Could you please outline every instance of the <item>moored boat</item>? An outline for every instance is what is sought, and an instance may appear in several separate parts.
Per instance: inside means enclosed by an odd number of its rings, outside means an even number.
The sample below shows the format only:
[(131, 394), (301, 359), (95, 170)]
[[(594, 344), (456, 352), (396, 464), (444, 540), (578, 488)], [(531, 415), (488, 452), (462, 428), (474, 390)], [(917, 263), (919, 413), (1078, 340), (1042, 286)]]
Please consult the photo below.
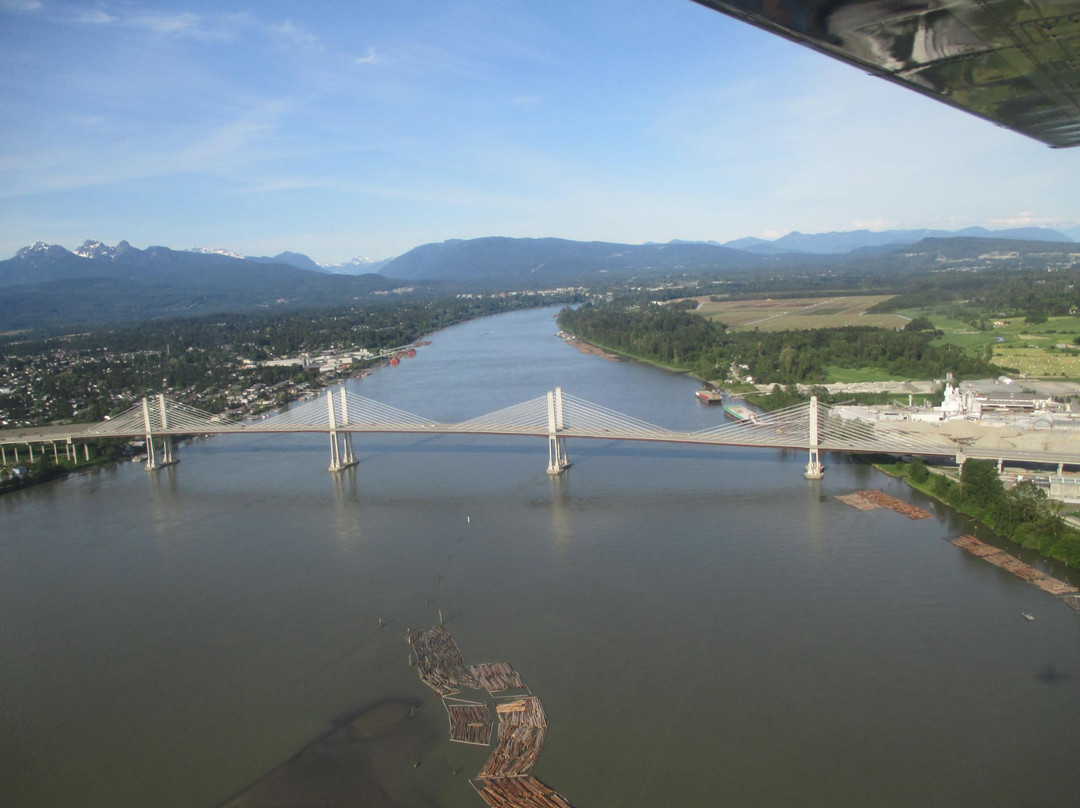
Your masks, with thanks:
[(699, 401), (708, 404), (718, 404), (723, 402), (723, 396), (721, 391), (708, 388), (704, 388), (697, 390), (695, 394)]
[(743, 406), (731, 405), (725, 404), (723, 408), (724, 415), (733, 420), (740, 422), (752, 422), (756, 421), (756, 416), (754, 412)]

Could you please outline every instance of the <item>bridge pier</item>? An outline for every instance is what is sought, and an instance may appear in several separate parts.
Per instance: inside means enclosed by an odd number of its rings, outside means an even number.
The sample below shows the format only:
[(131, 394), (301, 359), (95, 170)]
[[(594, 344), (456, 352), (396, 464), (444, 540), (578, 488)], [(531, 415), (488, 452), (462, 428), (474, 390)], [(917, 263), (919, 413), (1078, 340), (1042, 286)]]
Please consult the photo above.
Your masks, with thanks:
[[(151, 419), (149, 399), (145, 397), (142, 400), (142, 405), (147, 455), (146, 471), (152, 471), (178, 462), (174, 455), (174, 449), (172, 436), (168, 434), (161, 435), (161, 456), (159, 461), (154, 441), (154, 433)], [(157, 394), (162, 432), (166, 432), (169, 428), (164, 394)]]
[[(330, 432), (330, 449), (331, 459), (328, 471), (337, 472), (358, 464), (353, 449), (352, 433), (347, 431), (339, 438), (337, 427), (337, 418), (334, 403), (334, 394), (332, 390), (327, 390), (327, 397)], [(348, 427), (348, 417), (347, 404), (344, 387), (340, 393), (342, 419), (342, 427)]]
[(816, 396), (811, 396), (809, 411), (809, 460), (804, 472), (804, 477), (809, 480), (821, 480), (824, 476), (824, 466), (820, 463), (819, 446), (818, 419), (818, 401)]
[(546, 474), (553, 475), (559, 475), (566, 471), (571, 465), (566, 452), (565, 438), (557, 434), (564, 429), (563, 416), (563, 404), (561, 387), (557, 387), (554, 391), (549, 391), (547, 395), (548, 428), (549, 462)]

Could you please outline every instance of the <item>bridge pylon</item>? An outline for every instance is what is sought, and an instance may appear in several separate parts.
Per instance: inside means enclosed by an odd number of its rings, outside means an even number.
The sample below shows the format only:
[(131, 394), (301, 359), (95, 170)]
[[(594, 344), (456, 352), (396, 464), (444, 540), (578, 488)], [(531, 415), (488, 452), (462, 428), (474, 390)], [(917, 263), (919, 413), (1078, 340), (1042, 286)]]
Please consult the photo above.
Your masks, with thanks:
[(819, 415), (818, 400), (816, 396), (811, 396), (809, 410), (809, 460), (804, 473), (805, 478), (811, 480), (821, 480), (824, 476), (824, 467), (820, 461), (819, 448), (818, 413)]
[[(154, 435), (149, 398), (145, 397), (142, 400), (142, 407), (147, 455), (146, 471), (152, 471), (178, 462), (174, 455), (173, 439), (171, 434), (164, 434), (160, 435), (161, 447), (161, 454), (159, 459), (154, 440)], [(158, 394), (157, 401), (159, 412), (159, 418), (162, 432), (168, 432), (169, 426), (165, 399), (163, 394)]]
[[(331, 462), (328, 470), (333, 473), (359, 464), (353, 452), (352, 432), (345, 431), (339, 440), (337, 418), (335, 407), (333, 390), (327, 390)], [(341, 413), (342, 421), (341, 426), (345, 427), (349, 426), (347, 402), (344, 388), (340, 390)]]
[(554, 391), (548, 391), (547, 398), (549, 461), (547, 471), (548, 475), (559, 475), (566, 471), (571, 464), (566, 453), (565, 438), (559, 434), (564, 428), (563, 411), (563, 400), (561, 387), (556, 387)]

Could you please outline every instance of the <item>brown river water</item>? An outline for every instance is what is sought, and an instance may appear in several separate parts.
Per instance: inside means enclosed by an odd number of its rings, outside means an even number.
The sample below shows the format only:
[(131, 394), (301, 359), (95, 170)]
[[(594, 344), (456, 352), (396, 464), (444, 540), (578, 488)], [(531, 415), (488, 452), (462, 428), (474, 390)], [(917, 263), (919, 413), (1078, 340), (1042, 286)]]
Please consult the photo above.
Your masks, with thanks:
[[(86, 808), (324, 805), (481, 808), (469, 781), (491, 750), (448, 742), (446, 711), (410, 666), (405, 634), (443, 619), (469, 662), (509, 661), (543, 702), (550, 728), (534, 774), (577, 806), (1007, 806), (1072, 804), (1080, 793), (1080, 618), (1054, 598), (949, 544), (948, 539), (973, 530), (967, 520), (942, 508), (918, 522), (886, 510), (860, 512), (834, 496), (872, 487), (929, 509), (926, 499), (858, 461), (827, 455), (824, 481), (803, 480), (804, 452), (571, 440), (569, 474), (549, 479), (543, 439), (452, 436), (357, 437), (358, 467), (333, 476), (325, 435), (215, 437), (180, 446), (180, 464), (151, 474), (130, 463), (0, 497), (0, 806)], [(553, 387), (662, 426), (694, 430), (720, 422), (721, 410), (695, 401), (695, 381), (648, 366), (584, 355), (555, 337), (554, 310), (546, 309), (487, 318), (440, 332), (413, 358), (348, 384), (352, 391), (438, 421), (459, 421), (533, 398)]]

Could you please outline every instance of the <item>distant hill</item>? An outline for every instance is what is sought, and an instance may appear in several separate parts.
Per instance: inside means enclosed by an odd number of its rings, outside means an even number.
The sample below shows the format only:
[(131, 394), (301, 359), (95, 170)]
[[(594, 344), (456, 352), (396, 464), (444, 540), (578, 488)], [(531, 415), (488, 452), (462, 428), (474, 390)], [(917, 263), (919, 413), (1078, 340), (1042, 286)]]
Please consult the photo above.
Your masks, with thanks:
[(84, 324), (227, 311), (294, 306), (338, 305), (396, 285), (380, 275), (351, 277), (301, 269), (282, 263), (254, 261), (211, 252), (176, 251), (165, 247), (134, 248), (124, 240), (114, 247), (90, 240), (76, 250), (40, 243), (20, 250), (15, 257), (0, 262), (0, 330)]
[(265, 263), (282, 264), (294, 267), (300, 269), (313, 272), (325, 273), (329, 270), (321, 266), (306, 255), (299, 253), (285, 251), (273, 257), (258, 257), (246, 256), (247, 260), (259, 263)]
[(1069, 236), (1059, 231), (1034, 227), (993, 231), (980, 227), (972, 227), (957, 231), (934, 230), (928, 229), (876, 231), (862, 230), (806, 234), (795, 231), (773, 241), (751, 237), (726, 242), (723, 246), (759, 254), (803, 253), (818, 254), (842, 254), (868, 247), (883, 247), (913, 244), (927, 238), (977, 238), (1059, 242), (1068, 242), (1072, 240)]
[(595, 278), (607, 273), (652, 273), (733, 269), (758, 266), (759, 260), (737, 250), (708, 243), (682, 242), (636, 245), (601, 242), (583, 242), (554, 238), (520, 238), (489, 237), (469, 240), (453, 240), (420, 246), (388, 262), (382, 269), (383, 275), (409, 280), (453, 280), (503, 278), (518, 278), (544, 284), (571, 279)]
[(925, 239), (896, 251), (909, 255), (932, 254), (949, 259), (967, 259), (996, 253), (1000, 254), (1017, 253), (1021, 255), (1038, 254), (1058, 254), (1065, 255), (1080, 251), (1080, 246), (1074, 242), (1066, 240), (1056, 242), (1048, 241), (1039, 241), (1010, 238), (961, 237), (954, 236), (946, 238), (931, 237)]

